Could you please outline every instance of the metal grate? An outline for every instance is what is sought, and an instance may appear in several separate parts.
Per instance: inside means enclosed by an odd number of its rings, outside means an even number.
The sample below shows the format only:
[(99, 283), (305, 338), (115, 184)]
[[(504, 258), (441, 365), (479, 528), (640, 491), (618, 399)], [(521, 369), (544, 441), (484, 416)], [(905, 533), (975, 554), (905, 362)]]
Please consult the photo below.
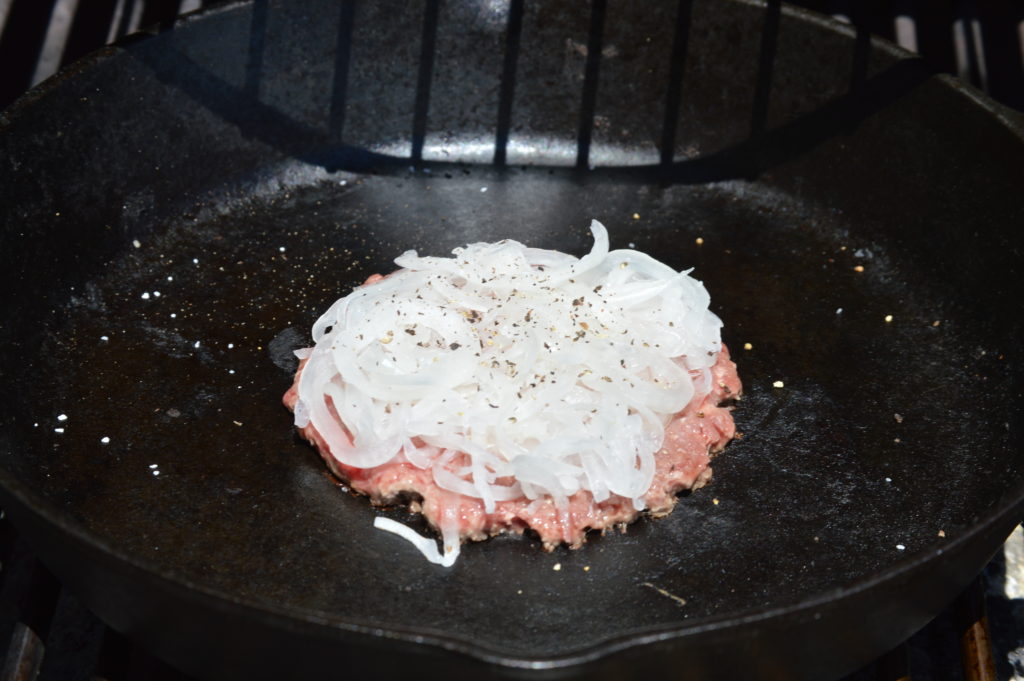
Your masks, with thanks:
[(0, 511), (0, 681), (184, 681), (189, 679), (107, 627), (81, 603), (76, 596), (62, 586), (37, 559)]
[[(1024, 3), (1015, 0), (795, 0), (795, 4), (830, 15), (842, 21), (855, 23), (912, 51), (917, 52), (938, 71), (956, 75), (1005, 104), (1024, 112)], [(212, 0), (0, 0), (0, 108), (4, 107), (21, 93), (90, 51), (136, 31), (140, 27), (172, 21), (176, 16), (212, 4)], [(508, 0), (514, 5), (522, 0)]]

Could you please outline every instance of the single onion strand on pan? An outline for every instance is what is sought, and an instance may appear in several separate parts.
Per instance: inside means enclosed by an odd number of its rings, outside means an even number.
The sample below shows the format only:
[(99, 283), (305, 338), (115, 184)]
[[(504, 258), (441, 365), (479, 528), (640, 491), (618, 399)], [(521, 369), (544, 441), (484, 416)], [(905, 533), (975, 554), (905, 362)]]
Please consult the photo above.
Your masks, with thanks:
[[(395, 260), (402, 269), (335, 302), (313, 327), (314, 348), (297, 353), (308, 360), (300, 379), (295, 421), (300, 428), (312, 423), (338, 461), (356, 468), (373, 468), (401, 457), (432, 475), (438, 487), (480, 500), (489, 514), (504, 500), (551, 498), (561, 512), (575, 493), (588, 490), (597, 504), (614, 494), (626, 497), (641, 511), (655, 472), (655, 453), (662, 447), (665, 425), (693, 399), (706, 396), (720, 346), (721, 321), (709, 309), (709, 296), (702, 283), (636, 250), (610, 250), (607, 229), (593, 220), (594, 246), (583, 258), (527, 246), (512, 240), (473, 244), (453, 250), (454, 257), (422, 257), (410, 250)], [(452, 528), (441, 527), (447, 555), (458, 550), (458, 539)]]

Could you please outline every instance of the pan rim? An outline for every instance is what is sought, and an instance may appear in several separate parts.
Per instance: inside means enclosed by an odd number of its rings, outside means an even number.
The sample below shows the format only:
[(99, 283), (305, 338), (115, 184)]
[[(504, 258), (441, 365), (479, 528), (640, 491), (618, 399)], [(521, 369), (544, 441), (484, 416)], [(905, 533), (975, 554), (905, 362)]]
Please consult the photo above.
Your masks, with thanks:
[[(4, 468), (0, 466), (0, 487), (23, 507), (68, 536), (118, 562), (163, 582), (165, 588), (194, 593), (206, 598), (215, 607), (269, 622), (276, 626), (297, 621), (335, 635), (341, 633), (427, 645), (484, 662), (517, 669), (563, 669), (581, 665), (625, 651), (660, 642), (712, 634), (745, 625), (786, 617), (813, 616), (815, 609), (836, 604), (885, 583), (903, 579), (927, 567), (935, 552), (934, 548), (911, 555), (853, 583), (816, 593), (791, 604), (700, 618), (690, 622), (660, 625), (603, 639), (557, 655), (531, 657), (505, 652), (481, 642), (428, 629), (415, 630), (342, 619), (339, 615), (304, 607), (276, 605), (268, 602), (253, 603), (216, 588), (192, 580), (114, 547), (109, 541), (75, 521)], [(26, 92), (0, 113), (0, 135), (23, 116), (30, 116), (33, 105), (62, 83), (122, 53), (127, 46), (223, 12), (234, 11), (252, 4), (252, 0), (231, 0), (184, 15), (170, 25), (147, 29), (99, 50), (67, 66)], [(967, 531), (947, 541), (938, 553), (955, 553), (980, 534), (1008, 521), (1024, 504), (1024, 479), (1020, 481)], [(981, 108), (1024, 144), (1024, 116), (998, 103), (970, 85), (946, 74), (936, 74), (936, 81)], [(782, 13), (787, 17), (818, 26), (848, 38), (856, 36), (854, 26), (813, 12), (783, 4)], [(871, 48), (902, 59), (917, 56), (878, 36), (871, 36)], [(736, 4), (756, 8), (766, 8), (765, 0), (730, 0)]]
[(660, 625), (603, 639), (557, 655), (533, 656), (510, 653), (478, 641), (430, 629), (414, 629), (342, 619), (336, 614), (303, 607), (281, 606), (268, 602), (253, 603), (222, 590), (191, 580), (122, 551), (89, 530), (70, 520), (51, 503), (23, 484), (4, 469), (0, 467), (0, 490), (14, 497), (22, 506), (82, 544), (114, 560), (163, 582), (164, 588), (198, 594), (220, 610), (234, 609), (236, 614), (280, 626), (300, 622), (334, 634), (348, 634), (429, 646), (511, 669), (563, 669), (579, 666), (632, 649), (667, 641), (709, 635), (772, 619), (814, 618), (818, 609), (828, 608), (889, 582), (901, 581), (928, 567), (936, 555), (955, 554), (979, 534), (1005, 522), (1024, 508), (1024, 480), (991, 507), (996, 510), (973, 525), (970, 530), (946, 541), (942, 548), (922, 551), (853, 583), (826, 590), (789, 604), (695, 619), (691, 622)]

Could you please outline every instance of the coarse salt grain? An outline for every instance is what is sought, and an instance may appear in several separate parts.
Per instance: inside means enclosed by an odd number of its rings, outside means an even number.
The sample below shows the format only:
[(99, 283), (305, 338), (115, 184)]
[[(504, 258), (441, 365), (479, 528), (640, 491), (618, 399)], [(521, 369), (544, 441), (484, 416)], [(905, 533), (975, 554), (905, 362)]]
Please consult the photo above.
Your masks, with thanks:
[(901, 544), (897, 544), (896, 547), (898, 550), (902, 551), (906, 549), (905, 545)]
[(752, 350), (753, 348), (752, 344), (748, 342), (743, 345), (745, 350)]
[(141, 244), (139, 240), (133, 240), (132, 243), (135, 248), (140, 248), (141, 246)]
[(561, 567), (561, 563), (558, 563), (554, 564), (552, 569), (555, 571), (560, 571), (562, 566)]
[(772, 383), (774, 388), (784, 388), (784, 382), (780, 380), (778, 380)]
[(100, 337), (100, 340), (105, 342), (109, 341), (109, 337), (105, 335)]
[(101, 444), (109, 444), (110, 440), (110, 438), (106, 436), (105, 436), (100, 439)]
[(891, 323), (893, 320), (893, 315), (889, 314), (891, 315), (886, 315), (883, 320), (887, 323)]
[(54, 432), (60, 434), (64, 433), (66, 429), (62, 428), (54, 428)]
[(144, 300), (146, 300), (150, 299), (150, 294), (147, 292), (145, 292), (141, 294), (141, 298)]
[(67, 415), (62, 413), (63, 414), (58, 415), (57, 418), (58, 421), (65, 421), (68, 419)]

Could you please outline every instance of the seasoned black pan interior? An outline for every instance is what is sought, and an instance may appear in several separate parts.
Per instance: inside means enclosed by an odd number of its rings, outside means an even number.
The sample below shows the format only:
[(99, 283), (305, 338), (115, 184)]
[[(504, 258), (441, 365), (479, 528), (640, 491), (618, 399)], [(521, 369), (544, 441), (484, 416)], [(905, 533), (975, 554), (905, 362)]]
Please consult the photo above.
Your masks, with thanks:
[[(310, 111), (338, 112), (288, 83), (285, 67), (266, 55), (262, 99), (234, 103), (216, 87), (234, 78), (242, 95), (251, 76), (218, 41), (251, 47), (246, 29), (260, 14), (240, 5), (187, 24), (97, 63), (47, 93), (41, 118), (8, 121), (3, 144), (15, 163), (28, 163), (35, 144), (43, 155), (3, 191), (3, 274), (12, 325), (4, 327), (3, 465), (10, 479), (39, 495), (66, 522), (149, 570), (261, 608), (451, 642), (478, 657), (530, 660), (563, 658), (644, 632), (676, 629), (789, 607), (867, 582), (933, 555), (1019, 501), (1019, 411), (1014, 403), (1020, 380), (1013, 287), (1022, 208), (1009, 197), (1021, 185), (1020, 140), (973, 101), (896, 56), (818, 25), (803, 26), (812, 49), (837, 60), (829, 73), (858, 75), (854, 96), (844, 76), (824, 89), (794, 82), (827, 77), (800, 70), (800, 42), (776, 44), (775, 98), (762, 119), (729, 111), (761, 85), (756, 63), (739, 69), (728, 36), (762, 26), (755, 8), (737, 4), (716, 13), (696, 7), (681, 25), (674, 5), (659, 20), (618, 5), (606, 9), (601, 85), (592, 95), (594, 127), (579, 135), (579, 93), (588, 98), (587, 22), (529, 7), (521, 17), (520, 83), (501, 163), (479, 162), (479, 141), (494, 145), (493, 120), (446, 95), (505, 101), (500, 56), (507, 23), (428, 3), (427, 15), (383, 21), (372, 8), (324, 10), (344, 27), (367, 26), (341, 64), (348, 69), (345, 143), (308, 136)], [(641, 520), (622, 535), (593, 536), (581, 550), (546, 553), (531, 538), (503, 537), (469, 546), (451, 570), (427, 564), (406, 542), (371, 528), (377, 511), (330, 478), (313, 450), (296, 437), (281, 400), (313, 321), (330, 303), (409, 248), (440, 255), (466, 242), (507, 238), (581, 254), (589, 248), (588, 220), (606, 223), (615, 247), (635, 246), (705, 281), (746, 387), (735, 417), (743, 436), (714, 461), (714, 483), (682, 498), (671, 517)], [(686, 76), (639, 107), (637, 78), (655, 66), (667, 77), (682, 29), (691, 30)], [(402, 61), (434, 45), (430, 118), (415, 118), (411, 146), (385, 129), (422, 110), (422, 73)], [(452, 64), (473, 54), (498, 63), (489, 84), (451, 81)], [(559, 54), (563, 70), (546, 86), (530, 85), (547, 51)], [(693, 126), (662, 126), (662, 103), (674, 99), (682, 121), (693, 106)], [(468, 20), (480, 47), (463, 47), (444, 27)], [(385, 60), (378, 52), (395, 32), (421, 32)], [(626, 19), (661, 52), (645, 51), (619, 34)], [(651, 130), (671, 130), (670, 164), (662, 164)], [(315, 62), (317, 28), (295, 17), (280, 32), (311, 30)], [(365, 94), (391, 68), (389, 95)], [(271, 10), (265, 40), (280, 47)], [(978, 144), (990, 150), (987, 168), (974, 162)], [(416, 525), (417, 518), (392, 508), (383, 514)], [(779, 35), (795, 30), (796, 18), (785, 15)]]
[[(225, 215), (177, 225), (125, 251), (75, 295), (41, 349), (42, 360), (26, 397), (23, 430), (38, 473), (34, 484), (85, 526), (132, 555), (248, 600), (330, 613), (385, 627), (432, 630), (524, 656), (551, 656), (638, 629), (786, 604), (883, 569), (905, 555), (931, 550), (970, 524), (1007, 465), (981, 470), (963, 463), (977, 458), (977, 443), (1007, 437), (987, 421), (950, 418), (964, 402), (1000, 412), (998, 348), (974, 346), (936, 298), (907, 286), (888, 246), (844, 234), (841, 226), (804, 207), (756, 191), (737, 198), (737, 187), (671, 188), (583, 183), (535, 170), (489, 173), (452, 168), (451, 177), (400, 176), (328, 182), (256, 200)], [(583, 229), (593, 214), (610, 223), (616, 244), (659, 254), (677, 268), (692, 266), (711, 292), (748, 389), (736, 417), (744, 436), (716, 461), (714, 484), (682, 499), (674, 515), (638, 523), (625, 534), (595, 537), (581, 550), (544, 553), (536, 541), (505, 537), (470, 547), (450, 571), (429, 564), (408, 544), (372, 528), (375, 510), (331, 481), (317, 455), (294, 435), (280, 399), (297, 364), (289, 351), (304, 344), (316, 314), (371, 273), (391, 270), (390, 257), (407, 248), (441, 254), (462, 243), (513, 236), (529, 243), (581, 253), (589, 246)]]

